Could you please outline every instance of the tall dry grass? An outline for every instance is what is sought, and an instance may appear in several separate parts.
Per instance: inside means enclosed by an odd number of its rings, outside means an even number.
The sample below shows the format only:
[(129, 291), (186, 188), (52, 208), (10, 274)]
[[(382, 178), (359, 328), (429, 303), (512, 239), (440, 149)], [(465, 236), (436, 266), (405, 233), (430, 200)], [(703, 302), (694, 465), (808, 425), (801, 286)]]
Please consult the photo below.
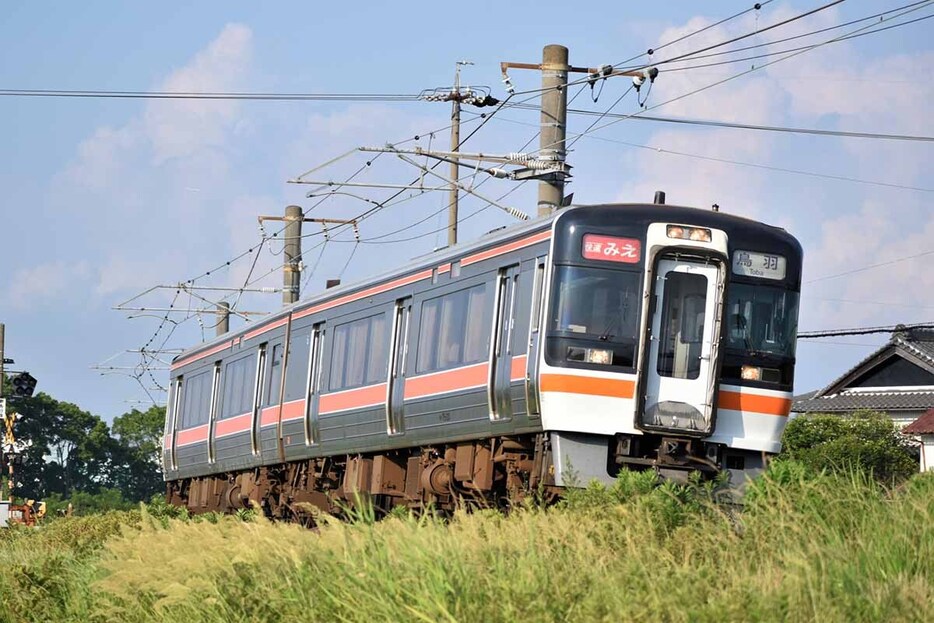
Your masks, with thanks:
[[(56, 617), (37, 617), (22, 604), (41, 605), (41, 599), (0, 604), (0, 616), (13, 620), (182, 621), (613, 621), (655, 618), (668, 621), (744, 620), (927, 621), (934, 598), (934, 475), (918, 476), (897, 491), (887, 491), (858, 473), (843, 477), (809, 475), (792, 464), (781, 464), (750, 488), (744, 510), (716, 503), (716, 491), (703, 487), (658, 486), (651, 475), (626, 474), (611, 488), (592, 486), (573, 494), (559, 508), (523, 508), (505, 517), (493, 511), (457, 514), (453, 519), (405, 516), (374, 522), (365, 512), (352, 523), (328, 522), (317, 533), (289, 525), (221, 519), (215, 523), (160, 519), (148, 514), (100, 540), (92, 555), (74, 558), (77, 571), (65, 574), (61, 589), (47, 596)], [(6, 591), (8, 571), (0, 570), (0, 586)], [(47, 539), (40, 532), (24, 541)], [(3, 545), (0, 561), (8, 559)]]

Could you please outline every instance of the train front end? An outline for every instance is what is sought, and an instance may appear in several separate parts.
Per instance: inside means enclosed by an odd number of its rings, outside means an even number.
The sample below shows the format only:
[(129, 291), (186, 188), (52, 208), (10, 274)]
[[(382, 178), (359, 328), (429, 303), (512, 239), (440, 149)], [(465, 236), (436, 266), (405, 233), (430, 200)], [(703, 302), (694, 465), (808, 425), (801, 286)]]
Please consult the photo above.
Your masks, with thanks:
[(780, 450), (780, 440), (791, 406), (802, 253), (799, 243), (784, 230), (724, 213), (672, 206), (648, 204), (579, 207), (567, 210), (554, 220), (551, 274), (544, 321), (545, 339), (539, 379), (543, 428), (550, 434), (556, 485), (570, 485), (595, 479), (609, 481), (622, 468), (652, 468), (670, 478), (682, 478), (694, 470), (712, 474), (731, 469), (738, 481), (763, 469), (765, 457)]

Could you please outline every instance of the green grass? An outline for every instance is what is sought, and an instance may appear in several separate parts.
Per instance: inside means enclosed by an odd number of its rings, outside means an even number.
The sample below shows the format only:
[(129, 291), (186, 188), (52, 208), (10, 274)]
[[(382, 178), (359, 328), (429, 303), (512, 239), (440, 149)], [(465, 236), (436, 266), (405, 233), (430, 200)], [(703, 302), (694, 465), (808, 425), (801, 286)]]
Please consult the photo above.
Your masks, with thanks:
[(934, 603), (934, 475), (917, 476), (893, 492), (858, 474), (813, 476), (794, 464), (778, 463), (748, 493), (744, 510), (716, 503), (717, 492), (712, 487), (659, 485), (650, 474), (624, 474), (612, 488), (593, 486), (576, 492), (558, 507), (518, 509), (505, 517), (493, 510), (458, 514), (448, 521), (399, 513), (375, 524), (365, 512), (353, 523), (327, 522), (319, 532), (258, 520), (211, 517), (209, 522), (170, 517), (162, 509), (56, 521), (37, 531), (17, 530), (0, 538), (0, 620), (149, 621), (548, 621), (616, 621), (654, 619), (666, 621), (772, 620), (777, 621), (925, 621), (930, 615), (929, 604)]

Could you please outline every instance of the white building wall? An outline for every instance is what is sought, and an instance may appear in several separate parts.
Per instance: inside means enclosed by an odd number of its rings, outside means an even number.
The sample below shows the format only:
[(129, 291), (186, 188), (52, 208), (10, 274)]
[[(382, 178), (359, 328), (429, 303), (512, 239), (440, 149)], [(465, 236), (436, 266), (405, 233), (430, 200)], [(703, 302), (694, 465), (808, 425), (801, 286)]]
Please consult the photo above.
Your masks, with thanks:
[(922, 472), (930, 470), (934, 470), (934, 435), (929, 434), (927, 435), (921, 435), (920, 468)]

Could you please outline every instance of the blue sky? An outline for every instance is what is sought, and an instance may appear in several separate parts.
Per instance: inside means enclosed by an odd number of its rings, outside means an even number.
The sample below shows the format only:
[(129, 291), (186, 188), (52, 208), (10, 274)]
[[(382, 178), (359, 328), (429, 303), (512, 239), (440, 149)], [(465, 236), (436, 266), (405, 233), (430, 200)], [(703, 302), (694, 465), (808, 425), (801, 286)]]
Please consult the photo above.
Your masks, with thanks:
[[(256, 214), (278, 214), (289, 202), (311, 207), (303, 188), (284, 181), (360, 144), (376, 145), (421, 136), (448, 125), (448, 106), (429, 103), (216, 102), (0, 98), (2, 210), (0, 224), (0, 320), (7, 325), (7, 352), (37, 377), (43, 390), (111, 419), (147, 396), (137, 382), (119, 375), (103, 376), (89, 366), (145, 344), (159, 323), (154, 317), (128, 320), (110, 307), (156, 284), (189, 280), (259, 242)], [(6, 7), (0, 26), (0, 88), (147, 90), (413, 93), (452, 82), (455, 60), (470, 59), (462, 79), (504, 97), (498, 66), (502, 60), (536, 62), (547, 42), (568, 45), (573, 65), (619, 62), (752, 5), (732, 2), (598, 3), (519, 2), (454, 5), (439, 3), (305, 3), (20, 3)], [(761, 133), (624, 121), (579, 140), (570, 156), (575, 202), (649, 201), (655, 188), (668, 191), (669, 202), (721, 208), (784, 226), (801, 240), (806, 252), (805, 281), (934, 249), (932, 193), (825, 179), (704, 160), (697, 155), (930, 189), (933, 149), (925, 144)], [(931, 21), (813, 50), (652, 112), (664, 115), (832, 129), (934, 135)], [(805, 285), (800, 325), (804, 330), (934, 320), (934, 272), (927, 257)], [(442, 214), (390, 239), (423, 236), (382, 246), (336, 241), (325, 246), (305, 292), (318, 291), (327, 277), (361, 278), (442, 244)], [(861, 337), (800, 344), (797, 391), (826, 384), (885, 338)], [(688, 51), (783, 20), (820, 3), (778, 1), (664, 51)], [(534, 136), (537, 112), (510, 110), (497, 115), (468, 145), (475, 150), (513, 151)], [(836, 24), (903, 4), (852, 0), (752, 40), (755, 44)], [(444, 206), (445, 196), (428, 194), (385, 211), (360, 226), (365, 241), (424, 219)], [(660, 74), (647, 104), (654, 105), (750, 67), (742, 64)], [(365, 173), (364, 180), (398, 183), (411, 179), (413, 170), (384, 156)], [(496, 209), (486, 209), (464, 222), (461, 235), (468, 238), (513, 221)], [(251, 255), (197, 283), (217, 286), (242, 285), (253, 260)], [(252, 275), (271, 274), (257, 286), (279, 286), (279, 245), (263, 247)], [(196, 316), (177, 327), (167, 346), (191, 346), (212, 333)], [(585, 89), (573, 106), (604, 111), (629, 84), (610, 80), (596, 104)], [(314, 209), (319, 216), (350, 217), (368, 205), (340, 196)], [(279, 295), (243, 296), (241, 309), (263, 311), (277, 308)], [(533, 214), (535, 188), (530, 183), (508, 197), (509, 204)], [(339, 180), (363, 162), (357, 157), (338, 162), (320, 175)], [(538, 73), (514, 71), (511, 78), (520, 90), (537, 87)], [(497, 197), (513, 188), (513, 182), (492, 181), (481, 191)], [(306, 241), (306, 264), (315, 265), (320, 237)], [(462, 214), (471, 215), (485, 204), (470, 196), (462, 200)], [(639, 108), (630, 93), (613, 111), (630, 114)], [(592, 120), (572, 117), (568, 132), (581, 132)], [(144, 304), (165, 305), (171, 293), (152, 293)], [(114, 357), (113, 365), (134, 365), (133, 354)], [(612, 141), (693, 154), (681, 156)], [(475, 127), (474, 115), (465, 113), (465, 131)], [(802, 41), (821, 42), (842, 30)]]

